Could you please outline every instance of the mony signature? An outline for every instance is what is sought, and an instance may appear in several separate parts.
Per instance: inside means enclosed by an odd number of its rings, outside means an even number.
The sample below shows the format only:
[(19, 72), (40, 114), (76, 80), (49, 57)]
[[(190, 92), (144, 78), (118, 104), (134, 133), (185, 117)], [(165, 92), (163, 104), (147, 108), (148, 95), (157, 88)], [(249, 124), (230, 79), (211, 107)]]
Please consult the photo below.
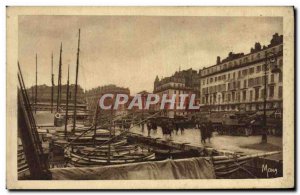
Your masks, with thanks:
[(279, 174), (278, 173), (278, 172), (277, 168), (268, 167), (268, 164), (262, 164), (262, 173), (266, 173), (267, 175), (267, 179), (269, 177), (269, 173), (273, 173), (275, 175)]

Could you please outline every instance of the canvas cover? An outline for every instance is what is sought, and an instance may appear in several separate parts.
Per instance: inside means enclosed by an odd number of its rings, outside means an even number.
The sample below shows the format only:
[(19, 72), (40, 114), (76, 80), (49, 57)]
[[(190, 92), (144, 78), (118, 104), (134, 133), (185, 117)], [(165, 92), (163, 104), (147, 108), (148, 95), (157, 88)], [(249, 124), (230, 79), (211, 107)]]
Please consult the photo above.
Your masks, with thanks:
[(216, 178), (213, 165), (211, 158), (207, 157), (200, 157), (198, 158), (194, 158), (175, 160), (169, 160), (150, 162), (137, 163), (122, 165), (118, 165), (98, 167), (89, 167), (79, 168), (75, 167), (69, 168), (57, 168), (51, 169), (52, 175), (53, 180), (140, 180), (142, 179), (147, 180), (156, 179), (160, 180), (167, 179), (212, 179)]

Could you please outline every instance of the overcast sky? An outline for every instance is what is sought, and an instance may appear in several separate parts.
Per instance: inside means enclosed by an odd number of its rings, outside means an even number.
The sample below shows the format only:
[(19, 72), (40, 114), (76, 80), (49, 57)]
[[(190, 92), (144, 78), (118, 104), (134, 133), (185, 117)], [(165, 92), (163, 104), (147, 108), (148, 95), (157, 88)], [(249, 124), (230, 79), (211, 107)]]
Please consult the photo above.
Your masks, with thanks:
[(129, 87), (132, 94), (145, 90), (152, 92), (154, 80), (157, 74), (159, 78), (171, 75), (181, 67), (181, 70), (191, 68), (197, 70), (215, 64), (217, 56), (226, 57), (230, 51), (248, 53), (256, 41), (267, 45), (274, 33), (283, 33), (282, 18), (274, 17), (187, 17), (129, 16), (19, 16), (19, 58), (23, 71), (25, 81), (27, 86), (35, 84), (35, 54), (38, 54), (38, 84), (51, 84), (51, 52), (54, 56), (54, 63), (55, 85), (57, 81), (60, 42), (63, 44), (63, 73), (62, 82), (66, 83), (67, 67), (70, 63), (71, 84), (75, 82), (76, 54), (77, 47), (78, 29), (81, 28), (81, 36), (79, 78), (79, 84), (86, 89), (108, 84), (114, 84), (124, 87)]

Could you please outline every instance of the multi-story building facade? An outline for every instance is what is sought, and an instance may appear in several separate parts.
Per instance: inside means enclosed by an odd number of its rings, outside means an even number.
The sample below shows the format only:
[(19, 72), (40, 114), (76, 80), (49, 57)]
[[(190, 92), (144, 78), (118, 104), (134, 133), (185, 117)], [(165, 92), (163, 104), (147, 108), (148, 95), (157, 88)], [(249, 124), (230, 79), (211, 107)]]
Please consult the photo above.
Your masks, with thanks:
[[(51, 101), (51, 92), (52, 88), (51, 86), (43, 85), (38, 85), (37, 88), (37, 102), (40, 103), (48, 103), (48, 105)], [(81, 104), (85, 104), (84, 91), (81, 86), (78, 85), (77, 92), (77, 103)], [(71, 84), (69, 87), (69, 102), (71, 105), (74, 101), (75, 88), (75, 84)], [(64, 104), (66, 103), (67, 91), (67, 85), (62, 85), (61, 88), (61, 103)], [(26, 90), (29, 97), (30, 101), (34, 102), (35, 100), (35, 86), (33, 86)], [(56, 106), (57, 98), (58, 86), (54, 86), (53, 91), (53, 102)]]
[[(187, 116), (191, 111), (192, 110), (184, 109), (186, 110), (180, 109), (175, 109), (179, 107), (180, 101), (179, 95), (182, 94), (186, 94), (190, 95), (194, 94), (196, 95), (196, 99), (195, 104), (198, 104), (199, 99), (198, 99), (200, 94), (199, 91), (199, 73), (196, 71), (192, 69), (187, 69), (189, 70), (186, 70), (175, 72), (175, 74), (169, 77), (162, 78), (161, 81), (157, 76), (154, 83), (154, 88), (153, 93), (159, 95), (161, 100), (163, 94), (167, 94), (170, 98), (172, 95), (176, 95), (175, 105), (174, 109), (169, 109), (168, 104), (165, 111), (163, 115), (170, 117), (174, 117), (176, 115), (183, 116)], [(159, 110), (160, 108), (160, 103), (159, 103), (155, 106), (155, 110)]]
[[(60, 112), (66, 109), (67, 93), (67, 85), (62, 85), (61, 88), (61, 97), (59, 108), (57, 106), (57, 97), (58, 87), (54, 85), (53, 96), (53, 105), (51, 104), (52, 88), (51, 86), (43, 85), (38, 85), (37, 88), (37, 103), (35, 103), (35, 86), (33, 86), (27, 89), (27, 93), (30, 100), (32, 104), (32, 108), (37, 110), (40, 111), (49, 111), (56, 112), (57, 108), (58, 108)], [(81, 86), (78, 85), (77, 94), (77, 102), (76, 106), (77, 110), (77, 115), (81, 115), (81, 116), (85, 115), (86, 111), (86, 104), (85, 100), (84, 91)], [(72, 84), (69, 87), (69, 97), (68, 95), (69, 100), (68, 105), (69, 115), (71, 115), (75, 107), (74, 108), (75, 92), (75, 86), (76, 85)]]
[[(112, 85), (107, 85), (91, 89), (91, 90), (86, 91), (85, 95), (88, 109), (93, 113), (94, 113), (96, 109), (96, 105), (97, 105), (99, 100), (103, 94), (112, 94), (116, 96), (118, 94), (125, 94), (129, 96), (130, 95), (130, 91), (129, 88), (119, 87), (115, 85), (111, 84)], [(114, 110), (114, 115), (125, 115), (127, 112), (126, 105), (119, 105), (118, 109), (116, 110)]]
[[(248, 54), (241, 53), (235, 54), (230, 52), (227, 58), (221, 61), (220, 57), (217, 57), (217, 63), (214, 65), (200, 70), (200, 100), (202, 110), (211, 111), (254, 111), (263, 110), (264, 95), (265, 65), (267, 62), (267, 74), (266, 78), (267, 82), (267, 110), (282, 109), (283, 82), (282, 78), (283, 62), (283, 36), (276, 33), (273, 37), (268, 46), (261, 46), (260, 43), (255, 43), (255, 45)], [(271, 72), (275, 65), (281, 69), (281, 72), (277, 74)], [(271, 63), (266, 56), (270, 57), (272, 54), (276, 61)]]

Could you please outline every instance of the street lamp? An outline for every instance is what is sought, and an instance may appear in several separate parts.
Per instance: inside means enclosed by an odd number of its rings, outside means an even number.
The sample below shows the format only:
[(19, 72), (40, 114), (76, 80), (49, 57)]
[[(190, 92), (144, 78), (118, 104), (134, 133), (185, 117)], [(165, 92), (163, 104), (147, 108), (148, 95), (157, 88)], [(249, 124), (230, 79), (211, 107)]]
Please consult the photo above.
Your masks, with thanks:
[[(267, 71), (268, 65), (274, 64), (277, 62), (277, 58), (275, 54), (272, 52), (267, 52), (266, 55), (264, 67), (264, 102), (263, 106), (264, 104), (263, 110), (264, 108), (263, 123), (264, 127), (262, 135), (262, 143), (267, 143), (267, 118), (266, 113), (267, 95)], [(276, 65), (275, 66), (271, 71), (273, 73), (281, 73), (281, 69)]]

